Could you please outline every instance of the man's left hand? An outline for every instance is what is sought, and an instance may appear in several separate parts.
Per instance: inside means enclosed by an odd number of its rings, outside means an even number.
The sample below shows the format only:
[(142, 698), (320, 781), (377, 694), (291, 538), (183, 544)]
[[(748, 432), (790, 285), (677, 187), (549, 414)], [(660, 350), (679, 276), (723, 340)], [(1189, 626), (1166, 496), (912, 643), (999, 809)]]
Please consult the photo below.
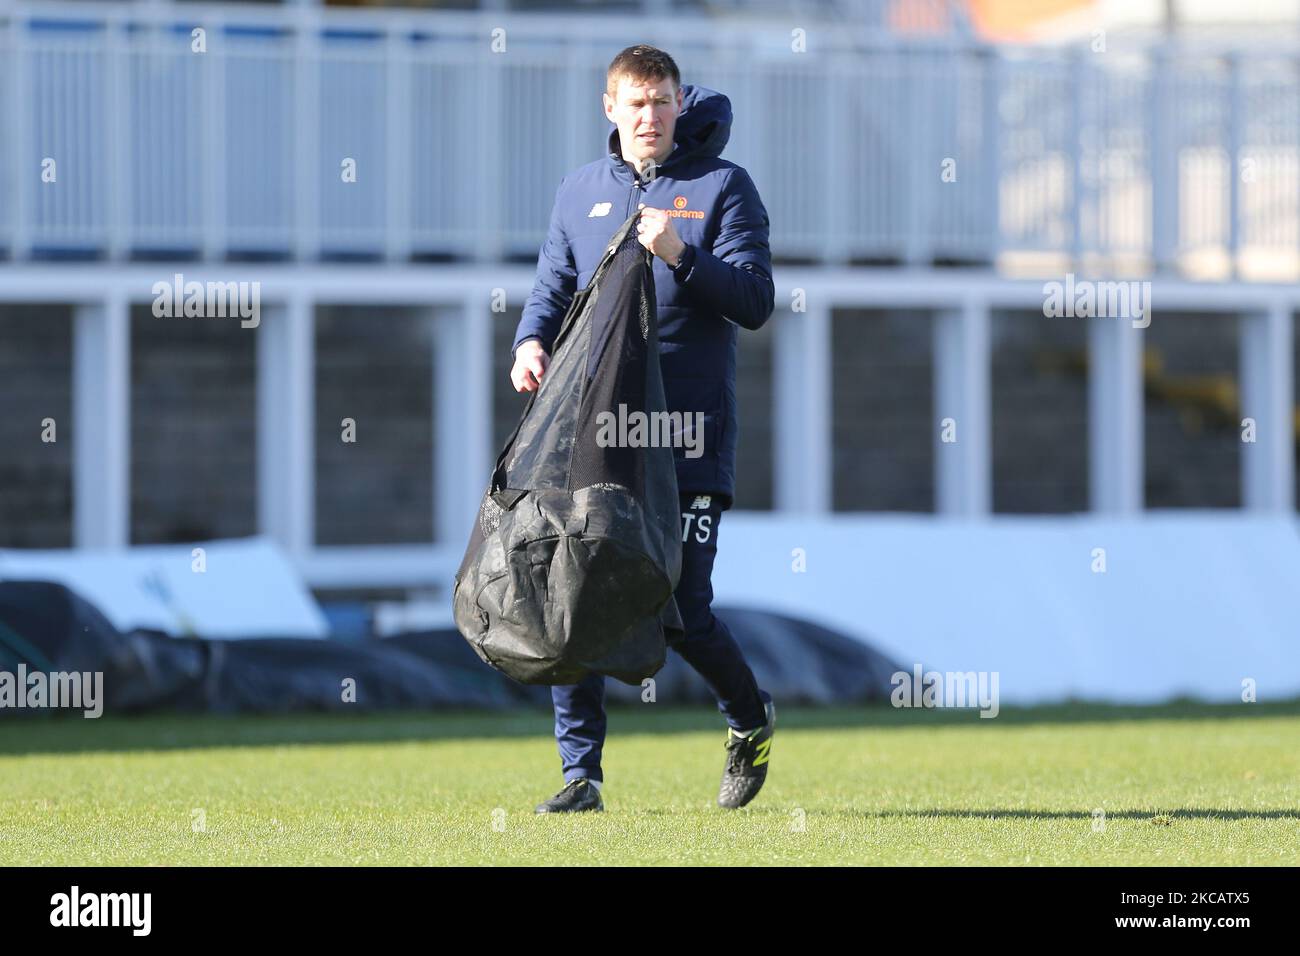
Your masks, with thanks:
[(639, 204), (641, 215), (637, 223), (638, 238), (641, 244), (663, 260), (671, 267), (678, 263), (685, 249), (685, 244), (677, 234), (666, 210), (654, 208)]

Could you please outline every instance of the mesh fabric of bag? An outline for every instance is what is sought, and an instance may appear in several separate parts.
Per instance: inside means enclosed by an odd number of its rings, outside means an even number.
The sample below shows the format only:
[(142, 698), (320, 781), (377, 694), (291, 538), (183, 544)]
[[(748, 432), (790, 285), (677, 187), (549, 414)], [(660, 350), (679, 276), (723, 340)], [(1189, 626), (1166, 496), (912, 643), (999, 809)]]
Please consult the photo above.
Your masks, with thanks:
[(483, 661), (524, 684), (572, 684), (590, 673), (602, 673), (635, 685), (664, 665), (667, 646), (682, 637), (682, 623), (673, 595), (681, 572), (681, 526), (673, 452), (665, 430), (652, 425), (636, 440), (611, 442), (611, 423), (643, 413), (649, 422), (666, 423), (651, 254), (636, 238), (636, 212), (615, 233), (589, 284), (575, 296), (554, 344), (551, 362), (498, 459), (455, 581), (454, 610), (457, 627)]

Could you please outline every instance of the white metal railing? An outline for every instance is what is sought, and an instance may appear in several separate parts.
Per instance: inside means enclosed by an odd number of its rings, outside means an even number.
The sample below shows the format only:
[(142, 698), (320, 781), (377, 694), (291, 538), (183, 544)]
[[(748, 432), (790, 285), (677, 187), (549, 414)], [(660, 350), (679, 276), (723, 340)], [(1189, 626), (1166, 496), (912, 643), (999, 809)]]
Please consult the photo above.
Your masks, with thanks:
[[(258, 280), (263, 307), (258, 336), (258, 530), (278, 540), (314, 587), (445, 585), (455, 571), (492, 459), (492, 303), (499, 289), (510, 302), (521, 303), (534, 278), (528, 267), (434, 265), (397, 267), (224, 264), (186, 267), (187, 282)], [(1044, 299), (1043, 282), (1001, 278), (988, 271), (778, 268), (772, 388), (774, 510), (782, 513), (830, 513), (833, 470), (831, 316), (835, 308), (899, 308), (934, 314), (934, 460), (937, 515), (960, 519), (985, 519), (992, 511), (991, 343), (996, 310), (1040, 310)], [(403, 305), (424, 310), (433, 327), (433, 523), (426, 546), (320, 547), (314, 537), (314, 317), (317, 304)], [(130, 543), (130, 303), (149, 303), (164, 266), (38, 265), (11, 266), (0, 285), (0, 302), (76, 303), (73, 382), (76, 445), (74, 457), (75, 545), (118, 549)], [(1294, 316), (1300, 309), (1300, 285), (1255, 282), (1203, 283), (1158, 278), (1150, 283), (1151, 322), (1160, 323), (1164, 313), (1196, 311), (1240, 319), (1242, 413), (1256, 422), (1256, 440), (1241, 445), (1242, 500), (1247, 511), (1291, 516), (1295, 509)], [(1054, 318), (1042, 321), (1088, 323), (1090, 508), (1101, 515), (1126, 516), (1143, 510), (1143, 330), (1126, 318)], [(957, 422), (959, 440), (943, 441), (941, 421)], [(796, 289), (807, 308), (790, 311)], [(148, 321), (236, 321), (179, 318)]]
[[(125, 547), (130, 529), (129, 303), (145, 303), (173, 268), (122, 261), (57, 266), (36, 259), (78, 251), (121, 261), (141, 252), (200, 256), (183, 268), (188, 280), (258, 280), (265, 306), (258, 337), (258, 528), (281, 542), (315, 587), (446, 583), (455, 567), (491, 461), (491, 290), (518, 305), (533, 283), (532, 269), (499, 264), (508, 251), (535, 255), (558, 177), (602, 150), (606, 123), (597, 111), (605, 62), (626, 41), (630, 21), (515, 17), (185, 4), (8, 4), (0, 3), (0, 245), (15, 261), (0, 263), (0, 302), (74, 302), (75, 540), (78, 547)], [(771, 214), (776, 254), (813, 258), (814, 266), (776, 269), (778, 304), (803, 289), (807, 311), (773, 316), (773, 500), (778, 511), (831, 510), (832, 308), (911, 308), (935, 312), (935, 413), (961, 422), (961, 441), (935, 444), (936, 512), (978, 519), (991, 511), (990, 328), (996, 308), (1040, 309), (1043, 285), (983, 271), (841, 268), (852, 257), (985, 259), (1018, 251), (1145, 258), (1174, 267), (1195, 256), (1292, 255), (1299, 241), (1298, 87), (1290, 53), (1264, 50), (1248, 59), (1221, 50), (995, 51), (950, 38), (922, 45), (809, 31), (817, 56), (791, 57), (787, 24), (738, 23), (732, 31), (693, 29), (676, 19), (660, 26), (636, 21), (635, 36), (671, 49), (689, 76), (732, 96), (738, 121), (726, 155), (752, 171)], [(314, 306), (327, 303), (398, 304), (425, 309), (434, 327), (434, 528), (427, 545), (327, 548), (314, 543)], [(1169, 274), (1152, 282), (1155, 310), (1241, 315), (1241, 395), (1260, 437), (1241, 449), (1243, 500), (1248, 509), (1290, 513), (1294, 507), (1293, 316), (1300, 308), (1300, 285), (1263, 282), (1193, 283)], [(1123, 515), (1143, 508), (1141, 333), (1120, 320), (1089, 319), (1089, 447), (1091, 508)], [(314, 260), (333, 253), (372, 255), (376, 265), (326, 266)], [(470, 257), (478, 263), (401, 265), (428, 252)], [(358, 160), (358, 183), (343, 185), (337, 174), (343, 157)], [(190, 53), (190, 25), (207, 29), (208, 54)], [(273, 265), (225, 261), (259, 252), (291, 260)], [(492, 29), (505, 23), (507, 54), (489, 52)], [(57, 183), (41, 182), (43, 158), (56, 160)], [(956, 182), (942, 181), (943, 160), (955, 159)]]
[[(1242, 260), (1294, 269), (1300, 249), (1300, 92), (1295, 49), (1241, 51), (1161, 46), (1109, 50), (990, 48), (953, 35), (918, 42), (811, 21), (795, 39), (788, 21), (728, 19), (726, 29), (689, 15), (664, 20), (188, 3), (53, 3), (0, 6), (0, 246), (13, 261), (68, 254), (124, 259), (144, 253), (219, 260), (257, 254), (311, 260), (336, 254), (396, 261), (443, 255), (487, 261), (536, 254), (559, 177), (602, 153), (608, 125), (599, 108), (604, 66), (631, 35), (672, 49), (690, 80), (730, 95), (737, 118), (725, 156), (749, 168), (769, 208), (775, 254), (833, 264), (862, 260), (989, 262), (1014, 253), (1049, 253), (1203, 271), (1217, 261), (1229, 274)], [(343, 182), (341, 165), (355, 160), (356, 182)], [(194, 52), (193, 29), (203, 29), (206, 52)]]

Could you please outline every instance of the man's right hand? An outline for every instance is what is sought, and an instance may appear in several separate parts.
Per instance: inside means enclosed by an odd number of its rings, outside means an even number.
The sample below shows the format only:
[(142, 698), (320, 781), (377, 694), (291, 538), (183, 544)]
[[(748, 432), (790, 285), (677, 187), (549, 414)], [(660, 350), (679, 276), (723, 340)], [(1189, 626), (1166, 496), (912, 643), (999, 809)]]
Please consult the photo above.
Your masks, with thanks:
[(550, 362), (550, 357), (537, 339), (530, 339), (520, 344), (515, 353), (515, 362), (511, 372), (511, 381), (518, 392), (533, 391), (540, 387), (540, 382)]

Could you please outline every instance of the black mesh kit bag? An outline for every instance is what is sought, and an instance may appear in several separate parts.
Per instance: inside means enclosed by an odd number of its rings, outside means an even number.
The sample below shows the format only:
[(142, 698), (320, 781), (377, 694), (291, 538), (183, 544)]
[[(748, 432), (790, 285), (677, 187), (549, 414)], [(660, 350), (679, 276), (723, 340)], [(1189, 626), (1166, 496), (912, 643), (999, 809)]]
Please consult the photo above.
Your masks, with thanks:
[(633, 685), (657, 672), (665, 661), (666, 647), (682, 637), (682, 622), (673, 596), (681, 568), (681, 526), (672, 442), (683, 426), (668, 417), (661, 374), (651, 254), (635, 236), (636, 212), (615, 233), (589, 284), (575, 295), (553, 347), (550, 364), (498, 458), (454, 585), (454, 613), (458, 629), (484, 661), (523, 684), (574, 684), (589, 673), (602, 673)]

